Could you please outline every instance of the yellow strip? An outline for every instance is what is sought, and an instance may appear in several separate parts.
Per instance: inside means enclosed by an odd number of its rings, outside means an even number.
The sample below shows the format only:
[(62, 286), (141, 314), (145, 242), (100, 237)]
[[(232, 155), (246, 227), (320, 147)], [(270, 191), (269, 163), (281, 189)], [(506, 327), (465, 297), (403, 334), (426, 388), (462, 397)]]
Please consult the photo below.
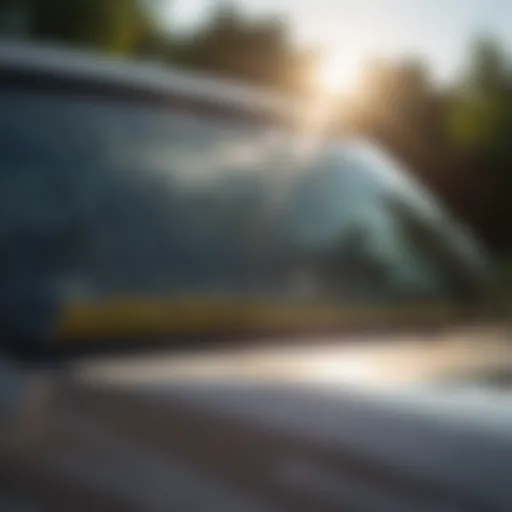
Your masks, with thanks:
[(380, 307), (349, 307), (345, 305), (330, 303), (301, 303), (202, 298), (182, 299), (152, 299), (119, 297), (93, 302), (76, 302), (67, 304), (61, 312), (55, 330), (56, 340), (89, 339), (108, 339), (180, 333), (220, 333), (239, 330), (261, 330), (308, 329), (326, 327), (362, 327), (389, 323), (433, 321), (452, 318), (460, 312), (452, 305), (444, 303), (412, 306), (392, 304)]

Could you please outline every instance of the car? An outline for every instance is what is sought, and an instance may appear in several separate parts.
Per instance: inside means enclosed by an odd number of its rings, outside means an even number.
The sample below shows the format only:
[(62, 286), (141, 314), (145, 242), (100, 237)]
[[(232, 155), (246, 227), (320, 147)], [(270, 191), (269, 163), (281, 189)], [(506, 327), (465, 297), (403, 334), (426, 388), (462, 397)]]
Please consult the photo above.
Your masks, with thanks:
[(346, 313), (350, 307), (372, 304), (428, 304), (426, 315), (456, 298), (479, 297), (488, 274), (484, 253), (470, 233), (445, 210), (437, 199), (379, 147), (360, 139), (333, 140), (308, 135), (308, 109), (302, 104), (251, 88), (152, 64), (131, 62), (43, 44), (6, 42), (0, 45), (0, 152), (1, 172), (2, 318), (6, 338), (14, 348), (56, 343), (78, 346), (78, 341), (136, 338), (204, 333), (298, 331), (323, 325), (346, 327), (358, 316)]
[(308, 108), (303, 104), (243, 86), (155, 64), (120, 60), (40, 43), (0, 43), (0, 299), (2, 354), (0, 361), (0, 506), (1, 510), (292, 511), (507, 511), (511, 509), (512, 431), (508, 391), (483, 381), (480, 375), (510, 367), (510, 351), (503, 332), (488, 326), (463, 327), (484, 293), (489, 270), (486, 255), (470, 232), (447, 212), (438, 199), (375, 143), (354, 138), (337, 140), (308, 132)]

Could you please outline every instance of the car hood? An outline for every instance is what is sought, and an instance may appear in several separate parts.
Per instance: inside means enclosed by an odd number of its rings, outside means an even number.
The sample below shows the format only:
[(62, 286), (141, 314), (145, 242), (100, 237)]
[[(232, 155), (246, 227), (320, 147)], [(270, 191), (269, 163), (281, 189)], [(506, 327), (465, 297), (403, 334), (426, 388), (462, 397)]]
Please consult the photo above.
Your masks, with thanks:
[[(506, 386), (466, 383), (468, 375), (481, 375), (481, 369), (503, 368), (512, 359), (502, 331), (477, 327), (464, 330), (400, 337), (389, 335), (355, 340), (319, 339), (306, 347), (295, 344), (168, 357), (162, 355), (81, 361), (57, 375), (54, 371), (40, 373), (31, 386), (41, 394), (43, 381), (53, 382), (51, 397), (37, 414), (39, 422), (31, 421), (32, 437), (22, 443), (9, 442), (11, 456), (27, 471), (30, 455), (37, 454), (37, 465), (46, 459), (45, 474), (51, 469), (67, 479), (130, 503), (142, 503), (145, 510), (185, 509), (190, 510), (386, 510), (511, 510), (512, 498), (508, 485), (512, 462), (512, 402)], [(24, 437), (22, 429), (16, 428), (14, 438)]]

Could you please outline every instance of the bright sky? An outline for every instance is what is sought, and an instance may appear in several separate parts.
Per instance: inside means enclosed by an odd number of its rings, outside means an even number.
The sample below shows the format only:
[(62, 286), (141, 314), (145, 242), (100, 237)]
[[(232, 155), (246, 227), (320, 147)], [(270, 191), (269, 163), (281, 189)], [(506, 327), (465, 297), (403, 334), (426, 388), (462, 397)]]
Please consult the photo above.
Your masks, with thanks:
[[(338, 87), (348, 89), (354, 84), (358, 71), (367, 58), (372, 56), (421, 55), (431, 63), (433, 72), (440, 79), (449, 78), (463, 61), (469, 42), (474, 34), (485, 32), (497, 35), (508, 47), (512, 47), (512, 31), (510, 27), (512, 16), (512, 0), (240, 0), (235, 2), (248, 12), (259, 14), (276, 13), (289, 21), (294, 37), (299, 43), (320, 46), (326, 53), (321, 79), (327, 87)], [(159, 0), (170, 7), (163, 9), (170, 22), (186, 27), (196, 23), (209, 13), (218, 0)]]

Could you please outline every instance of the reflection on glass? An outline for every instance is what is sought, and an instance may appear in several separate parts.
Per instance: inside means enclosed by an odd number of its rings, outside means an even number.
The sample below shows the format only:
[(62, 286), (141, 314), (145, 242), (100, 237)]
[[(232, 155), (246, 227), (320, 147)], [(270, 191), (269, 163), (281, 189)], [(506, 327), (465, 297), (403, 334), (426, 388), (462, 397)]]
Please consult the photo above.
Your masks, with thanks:
[[(368, 146), (354, 141), (321, 148), (306, 160), (294, 150), (293, 134), (284, 134), (270, 125), (213, 118), (199, 114), (180, 114), (141, 103), (87, 100), (70, 96), (61, 97), (15, 91), (0, 94), (0, 181), (0, 228), (4, 247), (1, 264), (6, 290), (23, 295), (28, 288), (44, 290), (43, 296), (78, 294), (94, 297), (121, 295), (164, 296), (190, 294), (231, 294), (269, 297), (375, 301), (446, 296), (468, 291), (475, 269), (472, 262), (478, 251), (419, 186), (409, 183), (399, 168)], [(463, 255), (455, 251), (463, 239), (467, 246)]]

